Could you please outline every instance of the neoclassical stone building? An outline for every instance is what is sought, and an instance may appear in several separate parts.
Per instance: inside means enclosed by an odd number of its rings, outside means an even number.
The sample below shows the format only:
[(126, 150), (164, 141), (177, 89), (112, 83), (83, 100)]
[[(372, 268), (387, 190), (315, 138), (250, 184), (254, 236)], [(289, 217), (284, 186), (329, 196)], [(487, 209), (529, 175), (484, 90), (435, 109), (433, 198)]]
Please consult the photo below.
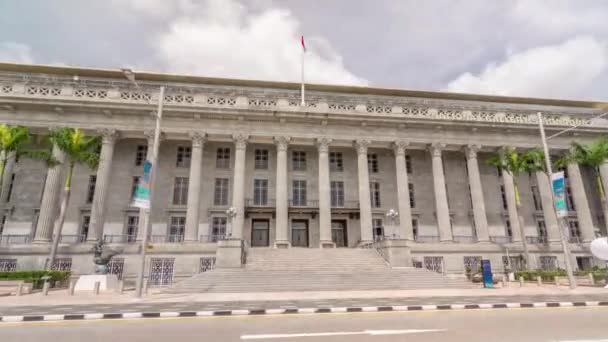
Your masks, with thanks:
[[(100, 238), (124, 252), (115, 259), (114, 272), (134, 275), (143, 231), (139, 223), (139, 210), (131, 206), (134, 189), (152, 150), (152, 133), (160, 85), (166, 86), (157, 179), (153, 200), (148, 270), (166, 284), (175, 276), (204, 272), (213, 262), (219, 240), (229, 237), (244, 240), (253, 248), (355, 248), (363, 243), (386, 237), (406, 241), (415, 264), (447, 273), (462, 273), (483, 258), (490, 259), (495, 270), (501, 270), (508, 261), (516, 268), (523, 253), (522, 240), (528, 243), (533, 268), (564, 267), (556, 218), (552, 210), (550, 187), (546, 174), (523, 174), (516, 180), (486, 163), (501, 145), (524, 149), (540, 146), (536, 114), (543, 112), (548, 134), (576, 125), (584, 126), (550, 141), (552, 153), (561, 154), (573, 140), (588, 142), (605, 133), (608, 126), (602, 119), (591, 121), (607, 104), (595, 102), (506, 97), (325, 85), (308, 85), (305, 107), (300, 104), (299, 84), (147, 73), (136, 73), (137, 84), (128, 81), (122, 71), (28, 65), (0, 64), (0, 122), (29, 127), (38, 145), (53, 127), (77, 127), (103, 137), (100, 165), (96, 171), (77, 165), (56, 268), (70, 268), (78, 274), (92, 271), (92, 244)], [(65, 169), (62, 164), (49, 169), (41, 162), (9, 155), (0, 200), (0, 270), (40, 268), (48, 257)], [(567, 167), (570, 246), (575, 264), (580, 268), (597, 264), (589, 253), (588, 244), (597, 234), (606, 234), (604, 214), (592, 170), (572, 163)], [(521, 236), (512, 182), (520, 185), (525, 236)], [(233, 206), (237, 216), (228, 217), (226, 211)], [(66, 158), (55, 148), (54, 153), (59, 160)], [(391, 209), (399, 214), (395, 217), (386, 216)]]

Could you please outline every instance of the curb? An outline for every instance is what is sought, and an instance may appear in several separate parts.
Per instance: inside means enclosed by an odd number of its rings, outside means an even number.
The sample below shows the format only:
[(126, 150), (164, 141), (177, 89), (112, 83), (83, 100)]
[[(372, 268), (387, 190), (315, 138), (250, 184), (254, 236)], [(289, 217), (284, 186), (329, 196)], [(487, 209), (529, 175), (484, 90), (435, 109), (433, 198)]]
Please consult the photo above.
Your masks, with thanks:
[(162, 318), (179, 317), (195, 317), (228, 316), (280, 315), (301, 314), (344, 313), (367, 312), (382, 312), (431, 311), (439, 311), (469, 309), (502, 309), (535, 308), (578, 307), (593, 307), (608, 306), (608, 301), (591, 301), (587, 302), (550, 302), (516, 303), (472, 304), (428, 305), (390, 306), (346, 307), (296, 308), (260, 309), (205, 311), (159, 312), (100, 313), (34, 315), (28, 316), (0, 316), (0, 322), (28, 322), (51, 321), (98, 320), (125, 319)]

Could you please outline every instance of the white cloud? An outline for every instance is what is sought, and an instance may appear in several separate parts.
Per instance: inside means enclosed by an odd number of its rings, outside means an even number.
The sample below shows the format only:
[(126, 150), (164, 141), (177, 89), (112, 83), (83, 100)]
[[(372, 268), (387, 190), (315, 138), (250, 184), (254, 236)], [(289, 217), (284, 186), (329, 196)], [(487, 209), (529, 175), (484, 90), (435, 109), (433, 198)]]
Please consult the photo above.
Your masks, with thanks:
[(468, 72), (460, 75), (448, 84), (446, 90), (456, 92), (478, 93), (504, 95), (519, 96), (559, 97), (564, 98), (587, 97), (587, 93), (600, 86), (598, 81), (608, 76), (608, 47), (605, 42), (596, 39), (592, 37), (585, 36), (571, 39), (561, 44), (533, 48), (510, 55), (505, 61), (489, 63), (477, 76)]
[(27, 45), (19, 43), (8, 41), (0, 42), (0, 62), (6, 62), (29, 63), (33, 63), (33, 60), (31, 48)]
[[(142, 0), (131, 0), (131, 9), (142, 14), (154, 17), (163, 13), (176, 13), (163, 24), (166, 28), (151, 36), (148, 41), (157, 53), (157, 58), (167, 71), (216, 77), (224, 77), (286, 81), (299, 81), (301, 64), (300, 23), (289, 10), (265, 7), (254, 11), (235, 0), (208, 0), (204, 2), (179, 1), (175, 6), (163, 5), (167, 2), (154, 1), (149, 3)], [(306, 37), (308, 52), (306, 53), (305, 74), (306, 82), (338, 84), (365, 85), (367, 81), (354, 75), (344, 65), (342, 58), (323, 37), (313, 36)]]

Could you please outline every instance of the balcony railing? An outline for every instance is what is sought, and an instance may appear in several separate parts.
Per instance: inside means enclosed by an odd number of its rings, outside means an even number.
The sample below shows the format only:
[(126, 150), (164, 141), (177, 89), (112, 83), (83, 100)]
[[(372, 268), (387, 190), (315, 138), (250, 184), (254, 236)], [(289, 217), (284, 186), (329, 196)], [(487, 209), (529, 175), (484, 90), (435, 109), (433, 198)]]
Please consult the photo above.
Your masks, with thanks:
[(136, 242), (136, 235), (122, 234), (106, 234), (108, 235), (104, 235), (104, 242), (107, 243), (127, 243), (131, 244)]
[(507, 243), (511, 243), (512, 241), (512, 237), (510, 236), (491, 236), (489, 241), (500, 244)]
[(228, 239), (230, 238), (226, 235), (228, 234), (212, 234), (210, 235), (200, 235), (199, 240), (199, 242), (215, 242)]
[(544, 244), (548, 243), (548, 241), (546, 237), (544, 236), (527, 236), (526, 238), (526, 242), (530, 244)]
[(275, 200), (273, 199), (267, 199), (266, 201), (250, 199), (246, 199), (246, 206), (249, 207), (259, 207), (263, 208), (268, 207), (275, 207)]
[(182, 243), (184, 240), (184, 235), (182, 234), (174, 234), (172, 235), (151, 235), (150, 238), (150, 242), (153, 243)]
[(5, 235), (0, 235), (0, 245), (3, 246), (13, 245), (20, 244), (30, 244), (31, 242), (31, 236), (28, 234), (9, 234)]
[(439, 236), (429, 236), (417, 235), (419, 236), (415, 236), (415, 241), (421, 243), (435, 243), (440, 242), (440, 240)]
[(359, 201), (339, 201), (337, 202), (331, 203), (331, 208), (359, 208)]
[(570, 244), (571, 243), (583, 243), (583, 241), (582, 237), (578, 236), (570, 236), (568, 240)]
[(477, 237), (475, 236), (453, 236), (453, 240), (454, 242), (463, 243), (473, 243), (477, 242)]
[(311, 208), (318, 208), (319, 206), (318, 201), (316, 200), (309, 200), (303, 201), (293, 200), (289, 200), (289, 206), (292, 207)]
[(86, 235), (84, 234), (62, 234), (59, 242), (65, 244), (77, 244), (84, 243), (86, 240)]

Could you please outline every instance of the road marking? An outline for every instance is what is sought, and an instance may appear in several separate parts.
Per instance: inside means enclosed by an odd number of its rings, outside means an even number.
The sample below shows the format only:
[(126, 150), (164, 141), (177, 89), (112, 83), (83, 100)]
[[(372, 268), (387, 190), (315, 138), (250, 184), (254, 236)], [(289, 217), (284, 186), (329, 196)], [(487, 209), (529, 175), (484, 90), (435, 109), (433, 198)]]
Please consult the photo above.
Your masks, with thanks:
[(561, 340), (556, 342), (608, 342), (608, 339), (593, 339), (595, 340), (589, 339), (585, 339), (587, 340)]
[(419, 333), (438, 332), (447, 331), (444, 329), (406, 329), (404, 330), (369, 330), (349, 332), (330, 332), (308, 333), (277, 334), (268, 334), (246, 335), (242, 335), (240, 339), (244, 340), (273, 339), (285, 338), (308, 337), (317, 337), (338, 336), (361, 335), (369, 335), (373, 336), (388, 335), (413, 334)]

